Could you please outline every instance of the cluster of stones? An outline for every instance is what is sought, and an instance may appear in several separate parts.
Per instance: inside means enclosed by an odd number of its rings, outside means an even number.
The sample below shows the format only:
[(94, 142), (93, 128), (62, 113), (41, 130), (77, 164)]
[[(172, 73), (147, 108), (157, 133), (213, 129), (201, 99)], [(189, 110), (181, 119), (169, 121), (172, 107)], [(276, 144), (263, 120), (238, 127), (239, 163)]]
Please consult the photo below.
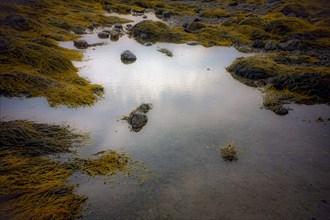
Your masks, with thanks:
[(148, 122), (148, 118), (146, 114), (146, 113), (153, 108), (152, 104), (147, 103), (143, 103), (137, 108), (133, 111), (131, 112), (129, 116), (125, 116), (121, 118), (126, 121), (130, 124), (131, 128), (132, 131), (137, 132), (141, 130), (147, 123)]

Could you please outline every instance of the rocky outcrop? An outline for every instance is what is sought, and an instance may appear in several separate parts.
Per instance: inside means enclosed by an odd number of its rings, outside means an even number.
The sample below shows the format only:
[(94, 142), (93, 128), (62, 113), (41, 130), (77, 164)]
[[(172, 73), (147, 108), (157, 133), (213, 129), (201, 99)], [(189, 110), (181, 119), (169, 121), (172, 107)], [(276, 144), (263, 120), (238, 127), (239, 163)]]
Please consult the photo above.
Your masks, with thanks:
[(127, 64), (135, 62), (137, 58), (131, 51), (128, 50), (124, 51), (121, 55), (121, 59), (123, 63)]
[(131, 130), (135, 132), (139, 132), (147, 123), (148, 122), (148, 118), (146, 114), (148, 111), (152, 109), (152, 104), (145, 103), (141, 105), (133, 111), (131, 112), (129, 116), (124, 116), (123, 115), (122, 120), (126, 120), (130, 125), (131, 126)]

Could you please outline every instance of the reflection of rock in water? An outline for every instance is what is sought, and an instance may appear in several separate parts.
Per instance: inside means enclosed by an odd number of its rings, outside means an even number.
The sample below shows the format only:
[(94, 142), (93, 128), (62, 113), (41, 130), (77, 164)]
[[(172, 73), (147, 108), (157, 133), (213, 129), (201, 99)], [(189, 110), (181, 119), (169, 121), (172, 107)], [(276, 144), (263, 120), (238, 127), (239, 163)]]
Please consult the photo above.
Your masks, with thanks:
[(129, 116), (124, 116), (123, 115), (122, 120), (126, 120), (131, 126), (131, 130), (135, 132), (139, 132), (147, 123), (148, 122), (148, 118), (146, 114), (148, 111), (152, 109), (152, 104), (145, 104), (145, 103), (141, 105), (133, 111), (131, 112)]

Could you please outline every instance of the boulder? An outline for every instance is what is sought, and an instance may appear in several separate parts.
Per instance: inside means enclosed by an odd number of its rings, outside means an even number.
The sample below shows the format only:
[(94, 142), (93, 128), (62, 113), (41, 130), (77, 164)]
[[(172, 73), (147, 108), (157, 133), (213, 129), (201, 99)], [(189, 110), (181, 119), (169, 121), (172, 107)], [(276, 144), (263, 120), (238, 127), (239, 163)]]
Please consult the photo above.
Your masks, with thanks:
[(126, 116), (122, 117), (122, 120), (126, 120), (131, 126), (132, 131), (137, 132), (141, 130), (147, 123), (148, 122), (148, 118), (146, 114), (148, 111), (152, 109), (152, 104), (146, 103), (143, 104), (138, 107), (138, 108), (131, 112), (129, 116)]
[(268, 50), (276, 50), (277, 48), (277, 44), (272, 40), (271, 40), (267, 42), (265, 46), (265, 49)]
[(129, 122), (132, 127), (132, 130), (137, 131), (141, 130), (147, 123), (148, 122), (148, 118), (146, 114), (142, 112), (138, 111), (134, 111), (130, 114), (129, 118)]
[(125, 50), (121, 55), (121, 59), (123, 63), (127, 63), (126, 64), (135, 62), (137, 58), (131, 51), (127, 50)]
[(98, 37), (102, 39), (110, 38), (109, 37), (109, 33), (107, 32), (101, 31), (103, 32), (98, 33)]
[(143, 15), (142, 17), (143, 19), (147, 19), (147, 15)]
[(78, 39), (79, 40), (74, 40), (74, 46), (79, 49), (84, 49), (88, 48), (89, 44), (84, 40)]

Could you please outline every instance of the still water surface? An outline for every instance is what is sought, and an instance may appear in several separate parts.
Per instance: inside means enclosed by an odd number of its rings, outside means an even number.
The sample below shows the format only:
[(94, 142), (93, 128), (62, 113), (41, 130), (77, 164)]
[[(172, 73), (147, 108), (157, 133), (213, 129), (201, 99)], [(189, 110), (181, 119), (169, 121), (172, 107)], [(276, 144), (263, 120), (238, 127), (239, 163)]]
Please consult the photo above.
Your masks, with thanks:
[[(182, 44), (172, 44), (158, 43), (150, 47), (146, 47), (125, 36), (114, 42), (98, 39), (95, 33), (83, 36), (89, 43), (106, 42), (104, 46), (88, 48), (84, 53), (85, 61), (74, 63), (80, 69), (79, 74), (105, 87), (105, 97), (91, 107), (72, 109), (66, 107), (50, 108), (44, 98), (24, 99), (15, 99), (1, 98), (1, 116), (7, 120), (16, 119), (29, 119), (37, 122), (66, 123), (77, 129), (90, 132), (92, 142), (81, 150), (81, 155), (86, 157), (99, 151), (110, 149), (119, 150), (123, 148), (136, 159), (143, 162), (153, 173), (143, 185), (121, 184), (104, 184), (102, 178), (87, 179), (81, 175), (71, 181), (81, 183), (76, 192), (89, 196), (83, 219), (309, 219), (313, 217), (320, 219), (330, 219), (330, 150), (329, 123), (315, 123), (317, 117), (330, 118), (330, 106), (322, 105), (307, 106), (291, 104), (292, 111), (286, 116), (278, 116), (270, 111), (261, 108), (262, 98), (260, 90), (246, 86), (233, 79), (225, 69), (235, 58), (248, 55), (227, 47), (217, 47), (207, 48)], [(143, 103), (152, 103), (154, 107), (148, 114), (149, 122), (139, 133), (131, 132), (127, 123), (119, 120), (122, 115), (126, 115)], [(215, 148), (233, 141), (239, 150), (237, 162), (228, 163), (222, 160)], [(126, 49), (131, 50), (137, 57), (137, 62), (128, 65), (121, 63), (120, 54)], [(175, 56), (169, 57), (157, 51), (157, 48), (166, 48), (172, 51)], [(73, 48), (72, 42), (66, 42), (61, 46)]]

